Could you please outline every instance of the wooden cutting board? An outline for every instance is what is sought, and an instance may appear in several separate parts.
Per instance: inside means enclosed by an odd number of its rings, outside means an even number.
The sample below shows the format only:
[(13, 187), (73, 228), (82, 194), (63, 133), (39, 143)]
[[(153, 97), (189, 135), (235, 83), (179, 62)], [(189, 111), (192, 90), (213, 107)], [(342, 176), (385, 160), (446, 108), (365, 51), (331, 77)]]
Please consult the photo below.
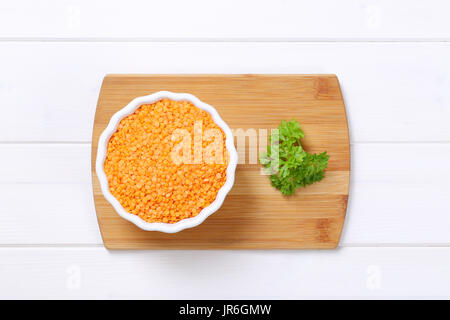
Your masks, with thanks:
[[(345, 217), (349, 188), (350, 160), (349, 135), (345, 108), (338, 80), (335, 75), (107, 75), (104, 79), (98, 102), (93, 129), (92, 150), (92, 174), (95, 205), (103, 241), (107, 249), (275, 249), (334, 248), (338, 245)], [(260, 164), (248, 164), (249, 140), (246, 144), (247, 158), (241, 153), (240, 160), (246, 159), (245, 163), (237, 167), (235, 184), (221, 208), (199, 226), (173, 234), (144, 231), (120, 217), (102, 195), (95, 170), (98, 139), (113, 114), (136, 97), (147, 95), (162, 90), (190, 93), (216, 108), (223, 119), (232, 129), (275, 129), (282, 120), (298, 119), (306, 135), (302, 142), (308, 152), (318, 152), (327, 151), (330, 156), (325, 178), (320, 182), (299, 190), (292, 197), (285, 197), (277, 190), (271, 187), (268, 177), (260, 174)]]

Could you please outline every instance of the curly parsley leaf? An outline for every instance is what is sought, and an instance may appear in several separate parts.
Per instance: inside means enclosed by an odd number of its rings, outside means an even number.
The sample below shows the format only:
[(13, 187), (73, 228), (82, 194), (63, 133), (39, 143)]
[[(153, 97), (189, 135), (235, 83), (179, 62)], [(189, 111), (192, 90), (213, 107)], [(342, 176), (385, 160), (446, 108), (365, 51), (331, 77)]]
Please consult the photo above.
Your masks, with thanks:
[(329, 155), (325, 152), (318, 154), (308, 154), (302, 147), (300, 141), (305, 135), (301, 128), (299, 123), (294, 119), (290, 121), (283, 120), (278, 127), (278, 136), (274, 136), (278, 143), (272, 143), (273, 136), (269, 137), (271, 144), (267, 147), (267, 151), (260, 154), (260, 162), (266, 169), (270, 175), (270, 179), (272, 186), (280, 190), (283, 195), (292, 195), (297, 188), (306, 186), (322, 180), (324, 176), (324, 171), (327, 167), (328, 163)]

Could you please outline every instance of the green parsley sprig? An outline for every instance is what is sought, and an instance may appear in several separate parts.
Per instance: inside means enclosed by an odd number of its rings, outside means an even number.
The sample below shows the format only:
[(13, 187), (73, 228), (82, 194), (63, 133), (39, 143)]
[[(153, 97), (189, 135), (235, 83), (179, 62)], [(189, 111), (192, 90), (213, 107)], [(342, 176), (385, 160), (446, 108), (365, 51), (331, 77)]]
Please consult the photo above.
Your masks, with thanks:
[(327, 167), (328, 163), (329, 155), (325, 152), (318, 154), (309, 154), (301, 146), (300, 139), (304, 138), (304, 133), (301, 128), (299, 123), (293, 118), (290, 122), (283, 120), (278, 127), (278, 134), (272, 134), (269, 138), (270, 145), (267, 146), (267, 152), (263, 152), (260, 156), (260, 162), (265, 168), (270, 175), (270, 179), (272, 186), (280, 190), (283, 195), (293, 195), (296, 189), (322, 180), (324, 176), (324, 171)]

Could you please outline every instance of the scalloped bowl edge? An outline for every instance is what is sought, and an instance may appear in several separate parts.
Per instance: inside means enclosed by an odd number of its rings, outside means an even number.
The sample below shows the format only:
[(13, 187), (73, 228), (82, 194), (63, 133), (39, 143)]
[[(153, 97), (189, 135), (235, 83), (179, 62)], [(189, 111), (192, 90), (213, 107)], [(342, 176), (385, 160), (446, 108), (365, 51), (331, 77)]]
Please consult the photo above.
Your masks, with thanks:
[[(100, 183), (102, 193), (107, 200), (121, 217), (133, 223), (140, 228), (147, 231), (158, 231), (168, 233), (174, 233), (200, 225), (204, 220), (219, 209), (234, 184), (236, 167), (238, 161), (238, 157), (234, 142), (232, 131), (222, 119), (215, 108), (208, 104), (203, 102), (193, 95), (186, 93), (175, 93), (167, 91), (160, 91), (149, 95), (135, 98), (126, 106), (117, 112), (112, 116), (108, 125), (99, 138), (96, 162), (96, 173)], [(165, 98), (176, 101), (189, 101), (197, 107), (209, 113), (214, 121), (224, 132), (226, 136), (225, 146), (229, 154), (229, 163), (226, 171), (227, 175), (226, 181), (223, 186), (219, 190), (215, 200), (208, 206), (202, 209), (202, 211), (194, 217), (183, 219), (173, 224), (157, 222), (150, 223), (135, 215), (126, 211), (115, 197), (110, 193), (107, 178), (103, 168), (107, 152), (107, 146), (110, 138), (116, 130), (118, 125), (122, 119), (131, 114), (143, 104), (150, 104)]]

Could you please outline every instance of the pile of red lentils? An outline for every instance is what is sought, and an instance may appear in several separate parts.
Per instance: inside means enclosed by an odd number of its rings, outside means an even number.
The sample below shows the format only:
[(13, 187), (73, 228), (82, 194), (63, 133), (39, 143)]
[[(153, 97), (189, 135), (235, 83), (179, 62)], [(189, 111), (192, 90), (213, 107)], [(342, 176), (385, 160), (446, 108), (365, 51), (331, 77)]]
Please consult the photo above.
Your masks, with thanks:
[[(188, 101), (175, 101), (164, 99), (155, 103), (142, 105), (132, 114), (121, 120), (116, 131), (109, 140), (104, 168), (108, 180), (110, 192), (121, 204), (127, 212), (137, 215), (148, 222), (155, 222), (174, 223), (183, 219), (196, 216), (201, 210), (211, 204), (215, 199), (219, 190), (225, 184), (228, 159), (225, 144), (225, 134), (214, 122), (209, 113), (198, 108)], [(217, 129), (222, 133), (221, 138), (223, 157), (222, 163), (176, 163), (173, 159), (173, 149), (180, 141), (174, 140), (173, 134), (176, 129), (183, 129), (188, 131), (194, 145), (194, 124), (201, 120), (203, 133), (209, 129)], [(202, 148), (207, 147), (208, 141), (202, 140)]]

